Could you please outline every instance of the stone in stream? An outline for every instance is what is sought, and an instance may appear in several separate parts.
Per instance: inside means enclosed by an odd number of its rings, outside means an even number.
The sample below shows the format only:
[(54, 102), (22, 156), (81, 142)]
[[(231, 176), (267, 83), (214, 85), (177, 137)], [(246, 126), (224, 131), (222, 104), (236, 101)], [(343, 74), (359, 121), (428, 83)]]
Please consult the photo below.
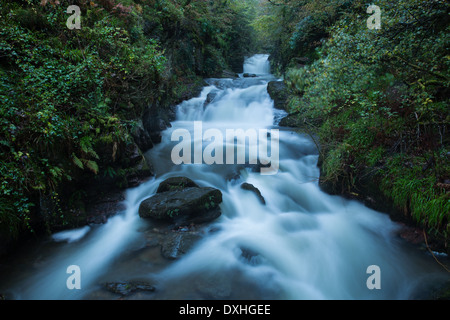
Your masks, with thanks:
[(104, 287), (109, 291), (114, 293), (119, 294), (122, 296), (127, 296), (136, 292), (141, 291), (153, 292), (155, 291), (155, 287), (149, 283), (142, 281), (126, 281), (122, 282), (108, 282), (104, 284)]
[(254, 193), (258, 198), (262, 204), (266, 204), (264, 197), (262, 196), (260, 191), (256, 187), (251, 184), (247, 183), (242, 183), (240, 187), (241, 187), (241, 189), (250, 191)]
[(139, 214), (141, 218), (149, 218), (171, 222), (178, 226), (185, 225), (203, 223), (213, 221), (221, 215), (221, 211), (219, 206), (222, 201), (222, 194), (220, 190), (209, 187), (199, 187), (192, 181), (186, 178), (181, 178), (173, 179), (162, 183), (159, 190), (164, 190), (143, 201), (139, 208)]
[(217, 92), (210, 92), (207, 96), (207, 97), (204, 103), (204, 108), (205, 108), (212, 102), (217, 98), (218, 94)]
[(189, 251), (197, 241), (201, 239), (200, 233), (192, 232), (173, 232), (168, 234), (163, 238), (161, 240), (161, 253), (164, 258), (173, 260), (178, 259), (182, 255)]
[(201, 237), (200, 233), (189, 231), (190, 229), (182, 226), (206, 223), (214, 220), (222, 214), (219, 206), (222, 201), (222, 194), (220, 190), (209, 187), (200, 187), (195, 182), (188, 178), (184, 177), (172, 177), (161, 182), (157, 190), (156, 194), (143, 201), (139, 208), (139, 214), (141, 218), (152, 219), (163, 222), (167, 222), (171, 224), (171, 231), (158, 234), (158, 241), (161, 247), (161, 253), (164, 258), (169, 259), (176, 259), (188, 251)]
[(160, 183), (159, 187), (158, 185), (157, 193), (160, 193), (168, 191), (183, 190), (184, 188), (191, 187), (199, 187), (195, 182), (190, 179), (186, 177), (172, 177), (167, 179)]

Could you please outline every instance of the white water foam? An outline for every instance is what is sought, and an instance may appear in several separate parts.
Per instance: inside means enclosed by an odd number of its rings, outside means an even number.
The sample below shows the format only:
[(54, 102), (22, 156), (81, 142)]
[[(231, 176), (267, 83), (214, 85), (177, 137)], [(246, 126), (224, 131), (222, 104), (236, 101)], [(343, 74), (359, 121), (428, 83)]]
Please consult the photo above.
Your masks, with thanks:
[[(162, 135), (162, 141), (146, 155), (152, 160), (157, 177), (127, 192), (126, 211), (112, 218), (103, 226), (75, 230), (54, 235), (54, 240), (67, 241), (32, 275), (14, 286), (15, 297), (25, 299), (81, 299), (98, 286), (98, 279), (113, 268), (113, 262), (121, 259), (141, 235), (140, 229), (147, 225), (137, 216), (140, 202), (155, 193), (160, 182), (171, 176), (186, 176), (200, 185), (218, 188), (223, 192), (222, 216), (210, 226), (213, 231), (206, 235), (184, 256), (160, 272), (144, 272), (140, 263), (138, 270), (158, 284), (153, 299), (204, 299), (211, 298), (234, 299), (268, 298), (283, 299), (409, 299), (429, 280), (448, 278), (431, 258), (404, 245), (397, 235), (399, 225), (391, 221), (387, 215), (371, 210), (359, 203), (323, 193), (318, 186), (319, 170), (317, 166), (318, 155), (315, 145), (307, 136), (288, 131), (280, 131), (279, 171), (276, 175), (264, 176), (248, 168), (230, 165), (216, 165), (196, 164), (175, 166), (170, 160), (170, 153), (175, 143), (169, 138), (176, 128), (192, 129), (193, 121), (202, 121), (204, 126), (222, 129), (238, 127), (259, 129), (273, 127), (276, 112), (267, 91), (267, 76), (255, 79), (215, 79), (209, 83), (216, 83), (205, 88), (199, 97), (184, 102), (178, 107), (177, 120)], [(69, 291), (66, 286), (66, 268), (70, 265), (79, 265), (82, 273), (82, 290)], [(247, 59), (244, 72), (259, 74), (269, 73), (267, 55), (258, 55)], [(372, 265), (380, 266), (381, 273), (381, 290), (369, 290), (366, 285), (367, 268)], [(123, 262), (126, 267), (119, 279), (130, 279), (138, 273), (136, 265), (126, 257)], [(253, 192), (240, 189), (243, 181), (254, 185), (265, 199), (264, 205)], [(205, 106), (207, 95), (215, 91), (217, 95), (210, 104)]]

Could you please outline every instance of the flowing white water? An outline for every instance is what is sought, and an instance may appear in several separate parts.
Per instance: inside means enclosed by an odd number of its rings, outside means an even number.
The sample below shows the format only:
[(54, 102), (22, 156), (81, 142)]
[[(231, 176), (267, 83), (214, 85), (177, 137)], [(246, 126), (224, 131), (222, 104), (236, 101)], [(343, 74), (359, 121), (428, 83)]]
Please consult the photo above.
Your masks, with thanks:
[[(387, 215), (371, 210), (359, 203), (323, 193), (318, 186), (317, 150), (309, 137), (280, 128), (279, 171), (274, 175), (261, 175), (259, 171), (241, 165), (173, 164), (170, 157), (175, 143), (170, 140), (175, 129), (184, 128), (193, 133), (193, 121), (202, 121), (204, 128), (214, 128), (220, 131), (236, 128), (248, 129), (277, 128), (275, 121), (284, 113), (275, 109), (267, 91), (267, 82), (274, 79), (270, 74), (267, 55), (257, 55), (246, 60), (244, 72), (259, 74), (257, 78), (211, 79), (199, 97), (184, 102), (178, 107), (177, 119), (168, 130), (164, 131), (162, 142), (148, 153), (157, 173), (157, 177), (127, 192), (126, 203), (127, 209), (102, 226), (54, 235), (58, 245), (42, 254), (42, 259), (32, 255), (34, 264), (27, 272), (20, 273), (9, 282), (0, 285), (0, 292), (9, 291), (18, 299), (79, 299), (95, 297), (102, 279), (128, 280), (134, 277), (147, 278), (156, 283), (157, 291), (146, 298), (159, 299), (223, 298), (229, 299), (405, 299), (415, 297), (423, 286), (448, 277), (431, 257), (403, 243), (396, 234), (400, 226), (391, 221)], [(222, 216), (210, 226), (202, 239), (187, 254), (173, 263), (162, 262), (156, 256), (159, 252), (142, 251), (144, 231), (154, 227), (151, 222), (141, 220), (137, 213), (140, 202), (155, 193), (160, 182), (171, 176), (187, 176), (203, 186), (219, 188), (223, 192)], [(71, 265), (78, 265), (82, 273), (82, 290), (68, 290), (66, 286), (66, 268)], [(380, 267), (381, 290), (369, 290), (366, 283), (370, 275), (366, 269), (373, 264)], [(254, 193), (240, 189), (242, 182), (251, 183), (260, 190), (267, 204), (262, 204)], [(205, 106), (208, 94), (214, 94), (215, 98)], [(139, 259), (130, 258), (133, 252), (139, 252)]]
[(258, 54), (246, 59), (244, 66), (244, 73), (254, 74), (258, 75), (262, 75), (269, 74), (270, 72), (270, 64), (268, 60), (268, 56), (264, 54)]

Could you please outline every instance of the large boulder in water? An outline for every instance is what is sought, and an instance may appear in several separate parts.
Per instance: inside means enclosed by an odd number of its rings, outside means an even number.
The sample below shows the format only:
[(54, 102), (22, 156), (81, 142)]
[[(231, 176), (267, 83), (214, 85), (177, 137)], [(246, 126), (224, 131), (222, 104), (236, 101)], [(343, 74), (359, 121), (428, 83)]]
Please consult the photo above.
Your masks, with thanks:
[(171, 190), (170, 183), (175, 181), (164, 182), (162, 189), (164, 191), (156, 194), (142, 202), (139, 208), (139, 214), (141, 218), (149, 218), (172, 222), (178, 225), (183, 225), (209, 222), (218, 218), (221, 214), (219, 205), (222, 201), (222, 194), (220, 190), (209, 187), (204, 187), (192, 186), (193, 181), (186, 180), (188, 187), (181, 186)]

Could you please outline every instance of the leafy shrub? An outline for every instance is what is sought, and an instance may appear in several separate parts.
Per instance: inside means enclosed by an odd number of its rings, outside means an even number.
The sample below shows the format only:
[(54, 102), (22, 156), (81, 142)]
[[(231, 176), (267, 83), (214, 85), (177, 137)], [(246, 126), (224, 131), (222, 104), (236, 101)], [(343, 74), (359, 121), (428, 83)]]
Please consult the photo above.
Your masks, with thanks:
[[(140, 109), (118, 108), (129, 103), (130, 97), (120, 95), (123, 87), (142, 82), (143, 86), (150, 84), (150, 89), (164, 66), (164, 59), (156, 41), (142, 38), (132, 46), (128, 30), (115, 25), (105, 12), (100, 20), (91, 25), (84, 23), (82, 32), (68, 30), (65, 24), (67, 17), (56, 3), (24, 5), (14, 2), (6, 4), (2, 2), (1, 11), (0, 52), (0, 116), (1, 120), (0, 169), (2, 177), (0, 227), (5, 234), (17, 236), (24, 226), (32, 230), (31, 220), (40, 209), (39, 202), (48, 195), (57, 194), (61, 184), (81, 178), (80, 170), (86, 170), (94, 175), (100, 173), (100, 158), (106, 157), (95, 149), (99, 142), (109, 136), (113, 144), (130, 140), (129, 130), (132, 125), (132, 119), (139, 115)], [(116, 6), (115, 14), (131, 13)], [(145, 104), (145, 94), (143, 94), (141, 105)], [(3, 19), (7, 15), (12, 19)]]
[[(80, 205), (80, 186), (96, 179), (124, 176), (130, 171), (130, 161), (121, 155), (134, 143), (130, 134), (148, 107), (165, 108), (186, 95), (186, 81), (199, 83), (199, 76), (207, 76), (229, 66), (234, 58), (240, 59), (249, 48), (250, 31), (242, 5), (238, 0), (224, 2), (165, 0), (158, 1), (102, 0), (82, 1), (78, 3), (82, 13), (81, 30), (69, 30), (65, 24), (69, 15), (64, 11), (71, 1), (46, 0), (8, 1), (0, 0), (0, 174), (2, 178), (0, 193), (0, 232), (10, 238), (33, 229), (33, 223), (42, 211), (50, 211), (59, 225), (65, 225), (74, 218), (58, 209), (58, 203), (65, 202)], [(59, 191), (68, 185), (72, 195), (64, 195)], [(191, 58), (192, 64), (185, 63), (184, 56)], [(52, 202), (55, 206), (46, 206), (45, 202)], [(185, 48), (181, 54), (177, 51), (179, 47)], [(240, 51), (233, 52), (236, 43)], [(64, 196), (70, 201), (59, 201)]]
[[(286, 81), (293, 93), (302, 98), (293, 100), (292, 111), (299, 111), (308, 123), (320, 121), (318, 130), (323, 154), (323, 178), (328, 181), (341, 182), (344, 190), (358, 188), (358, 179), (370, 170), (382, 182), (381, 189), (400, 208), (406, 209), (418, 223), (439, 233), (445, 238), (449, 236), (450, 227), (448, 188), (450, 173), (447, 153), (449, 140), (444, 135), (448, 130), (449, 117), (448, 92), (449, 79), (448, 70), (449, 59), (446, 50), (449, 42), (448, 3), (439, 0), (429, 1), (395, 1), (385, 0), (377, 3), (382, 9), (382, 28), (378, 30), (368, 30), (361, 9), (365, 9), (358, 1), (347, 7), (329, 30), (330, 36), (317, 50), (319, 58), (310, 64), (300, 68), (292, 68), (286, 72)], [(310, 20), (305, 18), (293, 33), (293, 39), (306, 40), (307, 32)]]

